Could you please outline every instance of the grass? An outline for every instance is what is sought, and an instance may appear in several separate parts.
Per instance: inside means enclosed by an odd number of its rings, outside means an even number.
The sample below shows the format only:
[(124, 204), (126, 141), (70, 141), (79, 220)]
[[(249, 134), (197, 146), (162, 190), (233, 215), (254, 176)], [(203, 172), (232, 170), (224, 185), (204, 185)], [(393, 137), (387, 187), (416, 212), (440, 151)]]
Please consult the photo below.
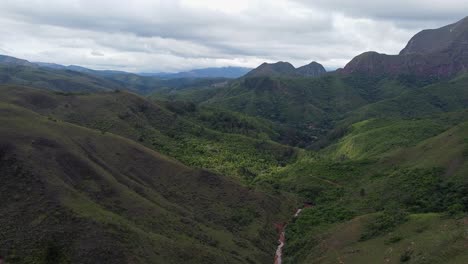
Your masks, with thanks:
[(437, 135), (441, 133), (449, 127), (434, 119), (411, 120), (391, 119), (371, 119), (353, 124), (349, 133), (326, 151), (335, 159), (375, 159), (382, 155), (394, 150), (413, 146), (422, 141)]
[[(341, 261), (348, 263), (377, 263), (383, 261), (394, 263), (406, 262), (415, 263), (463, 263), (468, 260), (462, 249), (467, 238), (464, 234), (464, 221), (456, 220), (464, 217), (468, 211), (466, 200), (466, 157), (465, 152), (467, 141), (466, 116), (464, 111), (447, 113), (414, 120), (390, 118), (371, 119), (354, 124), (347, 134), (329, 147), (315, 154), (302, 155), (296, 163), (287, 166), (259, 179), (258, 184), (277, 184), (278, 189), (284, 189), (299, 194), (305, 201), (316, 203), (316, 208), (306, 209), (300, 217), (288, 226), (285, 263), (334, 263)], [(434, 239), (427, 237), (436, 229), (450, 225), (447, 235), (440, 231)], [(420, 224), (420, 230), (416, 230), (414, 235), (402, 232), (409, 226), (416, 228)], [(440, 254), (434, 249), (438, 246), (444, 247)], [(352, 235), (352, 240), (343, 240)], [(439, 224), (429, 224), (433, 220)]]
[[(319, 263), (336, 263), (337, 258), (346, 263), (376, 263), (380, 262), (395, 263), (407, 262), (414, 263), (462, 263), (467, 260), (467, 255), (462, 249), (466, 239), (463, 234), (463, 226), (460, 221), (456, 220), (445, 219), (436, 214), (422, 214), (418, 215), (410, 215), (407, 222), (401, 225), (390, 233), (380, 237), (363, 242), (356, 241), (356, 239), (369, 218), (365, 217), (357, 219), (336, 227), (340, 231), (325, 239), (325, 243), (335, 243), (340, 239), (339, 245), (334, 251), (329, 251), (329, 255), (322, 259)], [(389, 244), (386, 241), (395, 237), (399, 235), (400, 239), (396, 242)], [(447, 248), (453, 250), (449, 255), (446, 255)], [(305, 261), (310, 260), (311, 255)]]

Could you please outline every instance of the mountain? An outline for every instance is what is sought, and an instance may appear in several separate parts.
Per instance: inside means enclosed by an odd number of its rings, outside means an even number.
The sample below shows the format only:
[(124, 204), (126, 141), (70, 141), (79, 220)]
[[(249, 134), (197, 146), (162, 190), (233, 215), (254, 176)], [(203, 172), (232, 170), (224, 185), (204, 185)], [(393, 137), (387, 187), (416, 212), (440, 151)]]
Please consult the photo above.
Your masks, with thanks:
[[(291, 205), (281, 199), (281, 194), (271, 195), (250, 189), (232, 178), (204, 170), (190, 168), (173, 159), (156, 152), (152, 137), (169, 148), (164, 129), (178, 131), (173, 140), (188, 144), (181, 133), (190, 133), (190, 122), (179, 123), (171, 113), (131, 94), (117, 93), (86, 95), (68, 95), (18, 87), (1, 86), (0, 107), (0, 173), (2, 181), (0, 196), (4, 202), (0, 204), (0, 232), (5, 239), (1, 239), (2, 254), (7, 254), (7, 262), (28, 263), (151, 263), (218, 263), (226, 260), (230, 263), (269, 263), (277, 238), (272, 224), (284, 217)], [(225, 139), (239, 149), (242, 138)], [(217, 152), (215, 142), (223, 139), (213, 139), (209, 144), (211, 151)], [(254, 153), (264, 147), (250, 141)], [(132, 131), (147, 132), (142, 139), (130, 140), (140, 136)], [(210, 139), (221, 136), (206, 130)], [(273, 151), (264, 148), (266, 158)], [(200, 144), (192, 155), (202, 150)], [(243, 149), (243, 158), (248, 153)]]
[(369, 52), (359, 55), (346, 65), (340, 72), (345, 74), (358, 73), (363, 74), (380, 75), (384, 74), (391, 75), (414, 75), (422, 77), (445, 78), (452, 77), (461, 72), (465, 72), (468, 65), (468, 17), (456, 23), (438, 29), (428, 30), (424, 30), (413, 37), (399, 55), (387, 55), (374, 52)]
[(228, 80), (224, 78), (192, 78), (170, 79), (163, 79), (156, 77), (148, 77), (120, 71), (104, 70), (94, 70), (74, 65), (66, 66), (57, 64), (37, 62), (38, 63), (32, 63), (28, 61), (7, 56), (2, 56), (0, 62), (0, 84), (21, 85), (44, 89), (48, 89), (63, 92), (93, 92), (117, 90), (125, 90), (135, 92), (141, 94), (149, 94), (161, 89), (178, 89), (182, 87), (187, 89), (201, 87), (221, 85)]
[[(323, 149), (315, 151), (271, 175), (265, 175), (256, 181), (277, 182), (281, 189), (297, 193), (315, 205), (303, 208), (299, 217), (292, 220), (286, 229), (286, 244), (284, 252), (284, 263), (316, 263), (336, 263), (337, 258), (346, 263), (377, 263), (383, 259), (390, 263), (407, 262), (409, 258), (412, 263), (463, 263), (468, 261), (468, 254), (462, 250), (468, 238), (462, 234), (466, 226), (468, 207), (465, 198), (468, 194), (468, 87), (468, 76), (464, 75), (451, 80), (440, 82), (403, 93), (392, 98), (365, 105), (346, 114), (353, 116), (352, 120), (346, 118), (343, 127), (336, 126), (331, 139)], [(437, 249), (442, 244), (443, 253)]]
[(440, 52), (456, 52), (460, 50), (468, 50), (468, 17), (467, 17), (453, 24), (442, 27), (438, 29), (434, 29), (424, 30), (415, 35), (409, 42), (405, 48), (400, 53), (400, 55), (423, 54), (428, 54)]
[(324, 67), (320, 64), (316, 62), (313, 62), (309, 64), (298, 68), (297, 67), (296, 73), (302, 76), (311, 77), (318, 77), (326, 73), (326, 71)]
[(0, 64), (14, 66), (25, 66), (34, 67), (37, 66), (33, 63), (30, 63), (30, 62), (26, 60), (20, 59), (13, 57), (4, 55), (0, 55)]
[(468, 48), (464, 43), (466, 19), (447, 27), (423, 32), (415, 36), (401, 54), (391, 55), (368, 52), (357, 56), (342, 70), (327, 74), (317, 62), (296, 69), (289, 63), (264, 64), (239, 79), (170, 79), (117, 72), (108, 73), (77, 68), (72, 70), (58, 66), (28, 66), (9, 58), (0, 67), (0, 81), (17, 85), (0, 85), (0, 200), (0, 253), (5, 255), (8, 263), (272, 263), (276, 247), (284, 263), (468, 263), (468, 199), (468, 74), (462, 71)]
[[(294, 160), (298, 152), (292, 148), (267, 140), (270, 138), (279, 141), (276, 127), (269, 123), (251, 118), (247, 121), (245, 117), (230, 115), (219, 110), (212, 117), (212, 112), (207, 112), (190, 104), (168, 103), (164, 106), (158, 103), (149, 101), (132, 93), (124, 92), (102, 92), (98, 94), (58, 94), (40, 90), (21, 87), (0, 88), (1, 102), (20, 106), (46, 116), (101, 131), (105, 133), (110, 132), (134, 140), (147, 147), (177, 159), (187, 165), (199, 167), (210, 170), (242, 180), (251, 181), (259, 174)], [(184, 118), (189, 115), (194, 116), (194, 119)]]
[(296, 77), (300, 76), (309, 77), (317, 77), (322, 75), (326, 73), (325, 68), (320, 64), (316, 62), (313, 62), (308, 65), (303, 66), (297, 69), (291, 64), (287, 62), (279, 62), (275, 63), (264, 63), (255, 69), (246, 74), (245, 77), (249, 78), (250, 77), (264, 77), (268, 76), (270, 77), (287, 76)]
[(468, 217), (468, 177), (468, 79), (464, 69), (468, 47), (464, 44), (466, 19), (452, 25), (417, 35), (399, 55), (388, 55), (370, 52), (357, 56), (343, 70), (315, 78), (300, 77), (289, 63), (264, 64), (243, 78), (230, 82), (224, 87), (214, 87), (185, 91), (172, 91), (168, 98), (175, 101), (187, 100), (196, 105), (243, 113), (294, 129), (310, 136), (295, 146), (305, 149), (297, 158), (280, 169), (257, 175), (254, 182), (258, 186), (268, 186), (297, 195), (305, 204), (285, 227), (285, 244), (283, 250), (283, 263), (405, 263), (468, 263), (468, 255), (465, 249), (468, 238), (465, 233)]
[(186, 78), (226, 78), (233, 79), (241, 77), (247, 73), (251, 70), (250, 68), (238, 67), (221, 67), (219, 68), (212, 68), (196, 69), (189, 71), (185, 72), (173, 73), (142, 73), (139, 75), (148, 76), (153, 76), (167, 79)]
[[(224, 67), (216, 68), (212, 67), (212, 68), (195, 69), (190, 71), (174, 73), (139, 73), (135, 74), (140, 76), (147, 77), (156, 77), (164, 79), (168, 79), (201, 78), (223, 78), (232, 79), (239, 78), (247, 73), (252, 69), (241, 67)], [(41, 67), (45, 67), (55, 69), (59, 69), (63, 70), (65, 69), (70, 70), (102, 76), (117, 75), (133, 74), (128, 72), (121, 71), (107, 70), (95, 70), (75, 65), (71, 65), (67, 66), (53, 63), (39, 62), (35, 62), (33, 63)]]
[(276, 63), (264, 63), (260, 65), (260, 66), (246, 74), (245, 77), (253, 77), (274, 76), (282, 76), (282, 75), (286, 76), (295, 75), (295, 71), (296, 71), (295, 67), (291, 64), (287, 62), (278, 62)]
[(302, 134), (296, 141), (289, 141), (290, 144), (300, 144), (304, 147), (314, 141), (317, 137), (321, 138), (335, 125), (334, 123), (346, 114), (366, 105), (397, 96), (407, 91), (415, 90), (428, 84), (431, 80), (418, 79), (402, 77), (369, 76), (353, 75), (329, 74), (321, 77), (300, 77), (288, 76), (266, 77), (246, 77), (233, 81), (222, 87), (210, 87), (199, 89), (168, 91), (161, 90), (152, 96), (172, 100), (184, 100), (210, 107), (225, 109), (268, 120), (274, 123), (278, 123)]
[(74, 65), (69, 65), (67, 66), (59, 64), (43, 62), (35, 62), (33, 63), (41, 67), (54, 69), (61, 70), (69, 70), (84, 73), (102, 76), (105, 76), (117, 74), (132, 74), (127, 72), (122, 71), (108, 70), (95, 70), (80, 66)]
[(38, 88), (58, 91), (63, 92), (89, 92), (108, 91), (118, 89), (124, 89), (124, 87), (112, 81), (99, 76), (96, 76), (69, 70), (51, 69), (49, 68), (39, 67), (26, 61), (12, 61), (9, 58), (6, 63), (0, 63), (0, 84), (24, 85)]

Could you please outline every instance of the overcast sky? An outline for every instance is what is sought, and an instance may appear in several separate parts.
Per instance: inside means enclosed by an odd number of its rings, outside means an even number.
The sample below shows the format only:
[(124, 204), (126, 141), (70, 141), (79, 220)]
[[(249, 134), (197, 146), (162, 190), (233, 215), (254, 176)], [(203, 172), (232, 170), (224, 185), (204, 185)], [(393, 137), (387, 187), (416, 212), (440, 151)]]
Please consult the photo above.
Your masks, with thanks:
[(396, 54), (405, 46), (410, 37), (422, 29), (438, 27), (455, 22), (468, 15), (468, 1), (453, 0), (286, 0), (0, 0), (0, 53), (30, 60), (66, 64), (74, 64), (97, 69), (112, 69), (139, 72), (172, 72), (207, 67), (234, 66), (255, 67), (263, 62), (289, 61), (297, 67), (314, 60), (331, 69), (343, 66), (356, 55), (371, 50), (389, 54)]

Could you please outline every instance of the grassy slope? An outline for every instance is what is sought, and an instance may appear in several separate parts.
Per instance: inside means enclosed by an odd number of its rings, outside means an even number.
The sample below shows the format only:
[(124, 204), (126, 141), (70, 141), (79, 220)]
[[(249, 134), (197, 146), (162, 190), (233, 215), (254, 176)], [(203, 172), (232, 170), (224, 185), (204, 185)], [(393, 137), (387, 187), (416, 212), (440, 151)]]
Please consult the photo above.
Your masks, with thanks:
[[(464, 230), (467, 224), (463, 217), (468, 211), (466, 199), (468, 192), (468, 134), (466, 105), (466, 75), (453, 80), (432, 85), (397, 97), (364, 107), (351, 115), (356, 121), (344, 135), (318, 154), (303, 156), (298, 162), (258, 179), (259, 183), (268, 182), (280, 188), (298, 193), (307, 200), (317, 203), (315, 208), (306, 210), (296, 222), (288, 227), (288, 242), (286, 248), (286, 263), (334, 263), (341, 261), (348, 263), (375, 263), (386, 261), (396, 263), (409, 258), (411, 263), (467, 263), (468, 257), (463, 250), (468, 240)], [(411, 230), (427, 223), (427, 230), (417, 231)], [(397, 220), (396, 216), (406, 214), (410, 216)]]
[[(468, 157), (468, 122), (462, 122), (436, 136), (423, 141), (412, 147), (397, 151), (382, 162), (385, 164), (400, 164), (405, 167), (420, 168), (435, 166), (446, 168), (446, 172), (445, 176), (449, 176), (452, 178), (457, 178), (460, 180), (466, 180), (464, 178), (468, 172), (468, 165), (466, 161)], [(465, 118), (467, 117), (466, 112), (464, 112)]]
[[(306, 210), (295, 223), (287, 227), (288, 241), (286, 252), (290, 263), (308, 263), (312, 260), (322, 263), (335, 263), (339, 257), (346, 263), (372, 263), (390, 258), (390, 263), (398, 263), (399, 259), (408, 249), (408, 241), (416, 243), (407, 254), (417, 263), (465, 263), (468, 258), (461, 250), (468, 240), (464, 231), (467, 221), (454, 221), (468, 212), (468, 204), (466, 200), (468, 193), (468, 180), (466, 176), (468, 169), (468, 132), (467, 122), (461, 121), (454, 125), (447, 125), (455, 120), (466, 119), (465, 113), (457, 113), (455, 118), (449, 118), (450, 122), (431, 120), (440, 126), (415, 126), (416, 130), (407, 130), (414, 125), (406, 121), (382, 122), (372, 120), (365, 124), (369, 129), (358, 128), (336, 146), (325, 150), (322, 156), (303, 157), (299, 162), (258, 180), (278, 184), (280, 188), (300, 194), (304, 199), (316, 203), (316, 208)], [(404, 231), (408, 225), (418, 226), (413, 222), (414, 215), (407, 221), (393, 223), (390, 219), (381, 226), (374, 227), (372, 232), (366, 230), (366, 226), (358, 228), (352, 237), (344, 240), (340, 234), (342, 230), (334, 227), (351, 228), (365, 215), (372, 213), (390, 211), (388, 215), (393, 216), (400, 213), (423, 214), (435, 212), (443, 216), (435, 226), (428, 227), (425, 236)], [(350, 153), (357, 153), (360, 155), (348, 155), (346, 159), (342, 160), (343, 142), (356, 141)], [(391, 239), (395, 232), (405, 243), (394, 245), (384, 244), (385, 240)], [(367, 232), (373, 234), (370, 239), (359, 241)], [(444, 244), (444, 250), (437, 252), (432, 250)], [(441, 228), (451, 230), (449, 234), (437, 231)], [(394, 251), (393, 255), (388, 253), (390, 246)], [(352, 219), (348, 224), (340, 224)], [(430, 262), (422, 262), (423, 257)], [(332, 152), (338, 150), (340, 154)]]
[(468, 91), (466, 88), (468, 81), (468, 75), (465, 74), (449, 81), (444, 81), (440, 82), (404, 93), (394, 98), (384, 100), (364, 106), (350, 114), (346, 121), (350, 123), (375, 117), (379, 118), (386, 117), (411, 118), (456, 111), (467, 108), (468, 106)]
[(336, 159), (377, 159), (384, 155), (391, 155), (395, 150), (411, 147), (426, 139), (436, 136), (445, 131), (458, 124), (468, 120), (468, 116), (466, 111), (459, 111), (450, 113), (434, 115), (430, 117), (406, 119), (392, 118), (376, 118), (363, 121), (353, 124), (346, 135), (325, 150), (324, 153)]
[[(365, 215), (340, 224), (324, 225), (311, 230), (309, 236), (309, 248), (299, 253), (303, 256), (301, 262), (293, 258), (287, 258), (284, 263), (348, 263), (352, 264), (369, 263), (448, 263), (459, 264), (466, 263), (468, 256), (465, 245), (468, 241), (465, 232), (467, 218), (458, 220), (448, 219), (438, 214), (428, 214), (414, 214), (409, 216), (408, 221), (389, 233), (363, 242), (358, 242), (362, 232), (366, 229), (366, 225), (373, 220), (374, 215)], [(325, 234), (320, 232), (324, 229), (329, 229)], [(301, 225), (301, 219), (296, 225)]]
[(179, 263), (189, 261), (193, 263), (244, 263), (249, 262), (268, 263), (275, 248), (275, 233), (271, 224), (285, 211), (279, 206), (281, 198), (268, 196), (249, 190), (226, 178), (207, 172), (193, 170), (160, 155), (130, 140), (50, 119), (19, 107), (2, 103), (0, 107), (0, 162), (2, 184), (0, 192), (3, 202), (0, 208), (2, 216), (0, 227), (3, 238), (1, 247), (8, 250), (8, 261), (22, 263), (146, 263), (150, 262)]
[(163, 107), (132, 94), (124, 92), (81, 95), (65, 94), (58, 94), (26, 88), (5, 86), (0, 88), (1, 100), (22, 106), (44, 115), (69, 122), (100, 130), (104, 133), (111, 132), (137, 141), (146, 146), (175, 158), (190, 166), (209, 169), (221, 173), (241, 178), (249, 181), (256, 176), (295, 159), (297, 150), (270, 141), (266, 139), (256, 139), (237, 134), (228, 134), (212, 130), (170, 111)]

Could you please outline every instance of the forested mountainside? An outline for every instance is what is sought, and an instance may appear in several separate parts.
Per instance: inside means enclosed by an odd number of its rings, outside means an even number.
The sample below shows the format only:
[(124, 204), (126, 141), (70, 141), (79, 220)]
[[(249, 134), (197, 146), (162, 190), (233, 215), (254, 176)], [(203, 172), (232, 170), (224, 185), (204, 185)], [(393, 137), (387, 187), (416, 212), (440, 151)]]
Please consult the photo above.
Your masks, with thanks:
[(398, 56), (367, 53), (357, 56), (344, 69), (328, 73), (317, 62), (297, 69), (289, 63), (263, 64), (239, 79), (169, 79), (118, 72), (104, 72), (46, 67), (10, 57), (0, 59), (0, 175), (2, 182), (0, 189), (0, 247), (7, 263), (273, 263), (279, 232), (284, 232), (283, 247), (279, 248), (284, 263), (467, 263), (468, 182), (468, 77), (465, 68), (467, 29), (465, 19), (446, 27), (418, 33)]

